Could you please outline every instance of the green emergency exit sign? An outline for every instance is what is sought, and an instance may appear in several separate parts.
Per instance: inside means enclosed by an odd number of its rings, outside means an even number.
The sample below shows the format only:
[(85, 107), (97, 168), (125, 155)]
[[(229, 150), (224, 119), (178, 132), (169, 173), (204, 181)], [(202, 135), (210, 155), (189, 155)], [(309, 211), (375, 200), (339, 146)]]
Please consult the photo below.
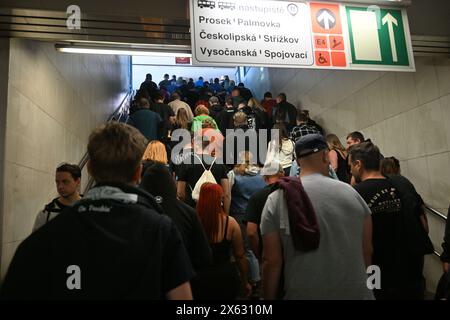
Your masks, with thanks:
[(410, 33), (405, 31), (408, 27), (401, 10), (378, 8), (374, 10), (370, 7), (356, 7), (346, 6), (346, 10), (352, 62), (353, 65), (375, 65), (398, 66), (404, 66), (408, 67), (411, 65), (412, 49), (407, 44), (411, 42), (407, 38)]

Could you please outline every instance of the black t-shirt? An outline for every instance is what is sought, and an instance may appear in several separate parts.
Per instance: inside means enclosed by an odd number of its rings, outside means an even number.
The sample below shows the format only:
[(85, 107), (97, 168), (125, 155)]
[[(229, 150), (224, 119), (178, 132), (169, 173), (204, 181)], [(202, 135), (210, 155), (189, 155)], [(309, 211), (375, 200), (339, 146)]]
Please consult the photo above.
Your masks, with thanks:
[(370, 208), (372, 213), (373, 235), (373, 249), (372, 264), (380, 266), (381, 272), (381, 288), (393, 288), (413, 283), (420, 281), (422, 277), (423, 261), (423, 257), (413, 257), (406, 254), (405, 248), (400, 248), (399, 244), (404, 236), (405, 238), (401, 216), (402, 204), (400, 196), (397, 190), (389, 179), (369, 179), (357, 184), (355, 188)]
[(251, 196), (247, 205), (246, 212), (247, 222), (249, 222), (257, 224), (257, 228), (260, 246), (259, 244), (259, 254), (262, 255), (262, 239), (260, 229), (260, 227), (262, 212), (268, 197), (272, 192), (276, 190), (275, 184), (271, 184), (266, 186), (262, 189), (256, 192)]
[(226, 130), (229, 129), (233, 129), (234, 127), (234, 122), (233, 117), (236, 112), (236, 109), (232, 108), (226, 108), (216, 115), (217, 119), (217, 123), (219, 127), (219, 129), (224, 136), (226, 135)]
[(250, 197), (246, 210), (247, 221), (257, 224), (259, 230), (259, 224), (260, 226), (262, 212), (268, 197), (275, 189), (273, 184), (266, 186), (262, 189), (256, 192)]
[[(72, 207), (66, 209), (59, 215), (22, 242), (16, 252), (4, 281), (1, 294), (2, 298), (19, 299), (163, 299), (166, 293), (193, 278), (194, 273), (180, 234), (171, 219), (155, 210), (157, 205), (149, 194), (131, 186), (115, 185), (124, 192), (113, 194), (110, 189), (100, 193), (97, 186)], [(69, 289), (68, 284), (76, 283), (77, 271), (71, 271), (71, 265), (79, 269), (80, 289)]]
[(338, 160), (338, 166), (336, 171), (336, 175), (337, 175), (339, 180), (346, 183), (350, 183), (350, 179), (348, 173), (348, 166), (347, 157), (344, 158), (340, 152), (336, 150), (333, 150), (336, 152)]
[[(192, 190), (194, 189), (197, 182), (205, 171), (203, 167), (204, 165), (206, 169), (209, 169), (212, 162), (213, 162), (214, 158), (208, 155), (204, 154), (195, 156), (195, 155), (191, 153), (188, 165), (184, 163), (179, 166), (178, 177), (178, 181), (184, 181), (187, 183), (186, 190), (186, 203), (194, 207), (196, 205), (194, 201), (191, 197)], [(220, 184), (222, 179), (228, 179), (227, 175), (228, 169), (225, 165), (214, 162), (211, 171), (217, 183)], [(203, 166), (202, 165), (197, 157), (202, 158)]]
[(193, 155), (193, 150), (192, 148), (188, 148), (186, 149), (182, 149), (178, 154), (174, 154), (171, 162), (170, 163), (171, 171), (175, 173), (176, 179), (179, 180), (180, 175), (181, 171), (187, 162), (187, 161), (191, 161), (191, 159)]

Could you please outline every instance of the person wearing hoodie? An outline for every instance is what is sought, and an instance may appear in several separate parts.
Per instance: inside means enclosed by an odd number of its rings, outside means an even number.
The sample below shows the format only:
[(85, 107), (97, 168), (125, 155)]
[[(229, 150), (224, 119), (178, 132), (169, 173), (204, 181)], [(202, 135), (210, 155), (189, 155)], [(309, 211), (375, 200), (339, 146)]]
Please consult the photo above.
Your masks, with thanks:
[(191, 131), (195, 133), (203, 127), (203, 123), (207, 121), (208, 122), (212, 124), (214, 129), (218, 129), (218, 127), (215, 121), (212, 117), (209, 116), (209, 110), (205, 105), (201, 104), (200, 104), (196, 107), (195, 112), (195, 116), (192, 121)]
[(178, 229), (172, 220), (161, 213), (161, 208), (150, 194), (136, 187), (142, 173), (141, 159), (146, 147), (146, 139), (136, 128), (113, 120), (91, 132), (87, 147), (89, 158), (87, 166), (89, 175), (98, 183), (87, 192), (81, 200), (66, 208), (56, 217), (34, 232), (20, 244), (11, 262), (0, 291), (0, 299), (49, 300), (99, 300), (140, 299), (156, 300), (163, 299), (184, 300), (193, 299), (189, 282), (195, 274)]
[(212, 256), (209, 244), (202, 226), (195, 210), (188, 205), (177, 199), (176, 188), (175, 182), (168, 168), (163, 164), (155, 162), (151, 164), (148, 164), (144, 173), (140, 186), (144, 190), (153, 195), (157, 203), (162, 207), (165, 214), (170, 217), (180, 232), (193, 267), (196, 273), (208, 267), (212, 261)]
[(210, 105), (208, 109), (209, 109), (209, 116), (210, 116), (217, 122), (215, 123), (219, 123), (219, 114), (224, 110), (224, 106), (220, 104), (219, 98), (215, 96), (214, 96), (209, 99), (209, 103)]

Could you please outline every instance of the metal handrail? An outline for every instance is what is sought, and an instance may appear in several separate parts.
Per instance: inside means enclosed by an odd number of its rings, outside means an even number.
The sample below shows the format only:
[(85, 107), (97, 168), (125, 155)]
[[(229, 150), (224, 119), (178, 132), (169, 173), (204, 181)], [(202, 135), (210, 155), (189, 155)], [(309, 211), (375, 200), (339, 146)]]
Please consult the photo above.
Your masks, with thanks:
[[(423, 206), (430, 212), (434, 215), (440, 218), (444, 221), (445, 221), (449, 218), (443, 214), (435, 209), (431, 207), (426, 204)], [(439, 257), (440, 259), (441, 255), (438, 251), (434, 250), (434, 254), (438, 257)]]
[[(118, 116), (117, 120), (120, 120), (125, 112), (126, 111), (128, 111), (128, 109), (124, 110), (122, 110), (127, 99), (132, 96), (133, 91), (129, 91), (125, 96), (118, 107), (115, 110), (108, 118), (106, 122), (107, 123), (116, 119), (115, 117)], [(80, 168), (82, 170), (86, 164), (89, 159), (89, 156), (87, 150), (86, 152), (83, 156), (78, 165)]]
[(440, 212), (432, 208), (426, 204), (425, 203), (425, 208), (436, 216), (440, 217), (442, 219), (445, 221), (449, 218)]
[[(120, 104), (116, 109), (109, 117), (106, 122), (109, 122), (114, 120), (118, 120), (124, 115), (125, 111), (129, 111), (128, 110), (127, 108), (124, 108), (124, 104), (130, 96), (131, 97), (132, 97), (133, 91), (131, 90), (129, 91), (128, 91), (126, 95)], [(118, 118), (115, 117), (119, 116), (118, 117)], [(125, 109), (127, 110), (122, 110)]]
[[(129, 103), (127, 106), (126, 102), (131, 100), (133, 96), (134, 90), (129, 90), (131, 91), (128, 91), (124, 98), (121, 102), (120, 104), (115, 110), (108, 118), (106, 122), (107, 123), (113, 121), (120, 121), (124, 118), (123, 117), (128, 115), (129, 107)], [(80, 168), (83, 169), (84, 167), (87, 163), (89, 159), (89, 155), (87, 151), (86, 151), (79, 163)], [(85, 193), (94, 185), (95, 181), (93, 177), (89, 176), (88, 182), (85, 187), (83, 193)]]

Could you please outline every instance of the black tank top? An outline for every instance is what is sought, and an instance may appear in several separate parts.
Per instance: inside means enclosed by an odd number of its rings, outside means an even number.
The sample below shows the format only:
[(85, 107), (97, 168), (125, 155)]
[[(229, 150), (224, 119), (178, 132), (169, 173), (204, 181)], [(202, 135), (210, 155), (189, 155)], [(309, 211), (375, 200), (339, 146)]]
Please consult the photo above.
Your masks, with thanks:
[(227, 233), (229, 217), (227, 215), (226, 220), (226, 221), (223, 240), (220, 242), (211, 244), (213, 259), (213, 264), (216, 265), (220, 265), (229, 262), (231, 257), (231, 248), (232, 242), (228, 240), (227, 239)]
[(350, 181), (347, 169), (347, 163), (346, 158), (343, 157), (339, 151), (335, 150), (336, 154), (337, 152), (338, 162), (338, 166), (336, 171), (336, 175), (337, 175), (340, 181), (348, 183)]

